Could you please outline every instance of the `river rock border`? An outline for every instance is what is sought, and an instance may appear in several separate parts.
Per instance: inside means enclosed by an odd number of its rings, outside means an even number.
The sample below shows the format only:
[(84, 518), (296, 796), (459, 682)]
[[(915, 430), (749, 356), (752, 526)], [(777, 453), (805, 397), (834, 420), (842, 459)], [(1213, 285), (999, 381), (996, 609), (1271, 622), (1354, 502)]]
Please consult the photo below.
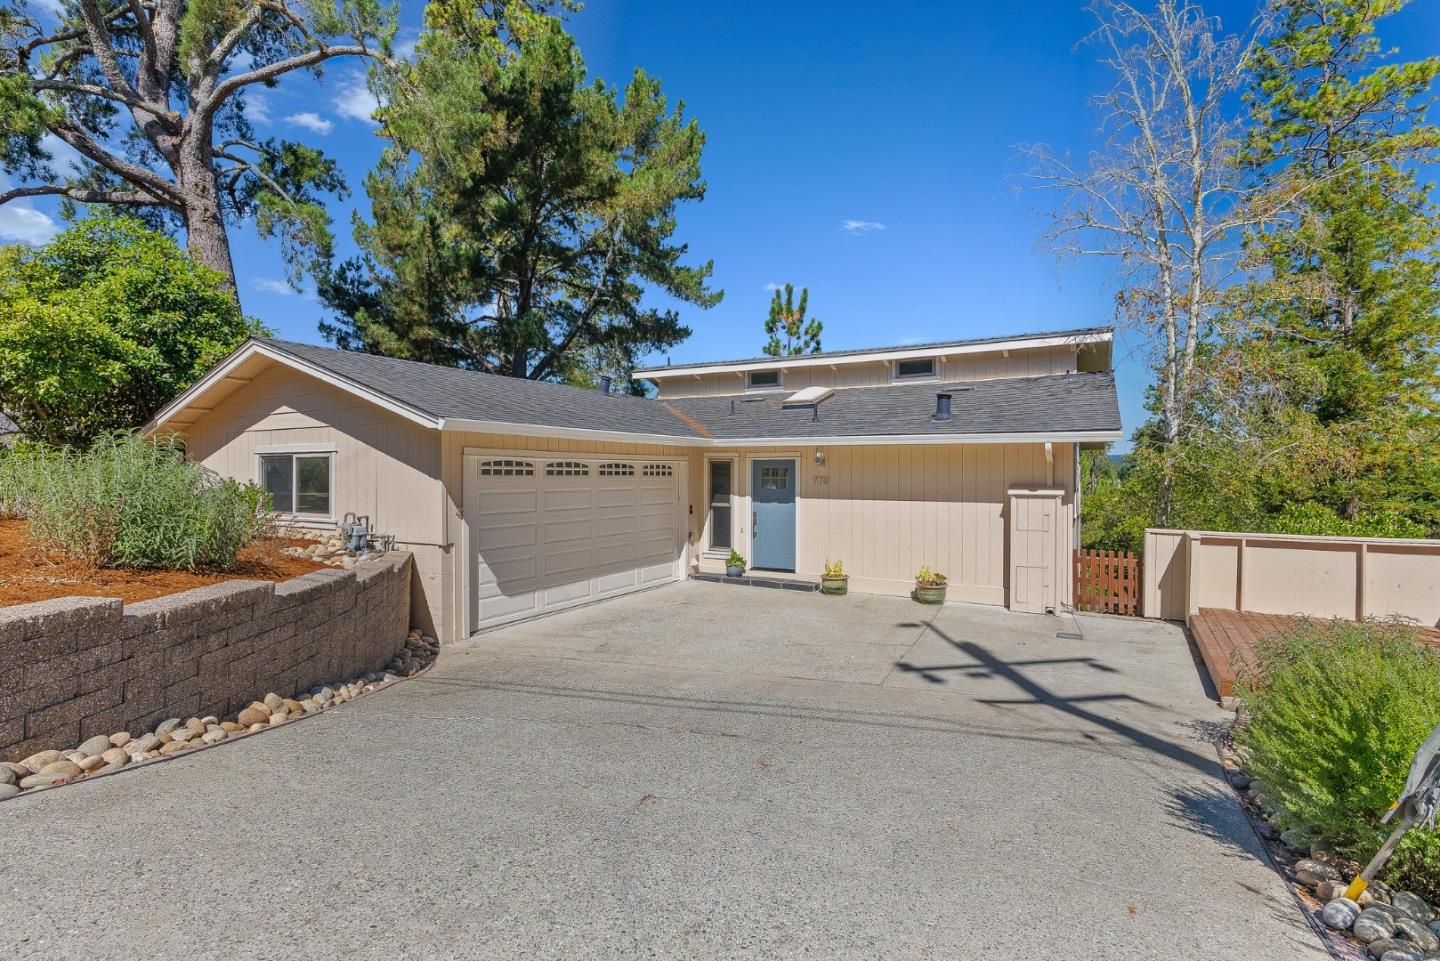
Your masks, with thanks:
[(410, 632), (411, 554), (396, 552), (363, 560), (350, 570), (326, 569), (276, 584), (263, 581), (231, 581), (127, 605), (116, 599), (74, 597), (0, 608), (0, 760), (16, 762), (42, 751), (86, 743), (101, 735), (133, 731), (153, 732), (162, 721), (174, 718), (230, 718), (269, 693), (292, 698), (316, 686), (381, 670), (403, 649)]
[(152, 731), (136, 735), (125, 730), (108, 735), (98, 734), (69, 750), (46, 749), (18, 761), (0, 762), (0, 802), (28, 791), (65, 784), (91, 776), (105, 775), (135, 765), (201, 749), (269, 729), (333, 708), (429, 668), (439, 653), (439, 643), (413, 629), (400, 652), (390, 660), (383, 672), (370, 672), (348, 681), (316, 685), (298, 700), (269, 692), (224, 721), (216, 716), (165, 719)]
[(1325, 845), (1308, 839), (1302, 829), (1279, 830), (1270, 820), (1274, 812), (1262, 782), (1247, 773), (1245, 754), (1228, 742), (1219, 745), (1220, 761), (1227, 780), (1236, 790), (1273, 862), (1287, 879), (1315, 929), (1326, 939), (1332, 956), (1350, 961), (1440, 961), (1440, 912), (1414, 892), (1393, 889), (1377, 879), (1360, 895), (1358, 903), (1343, 897), (1349, 883), (1360, 871), (1361, 865), (1338, 856)]

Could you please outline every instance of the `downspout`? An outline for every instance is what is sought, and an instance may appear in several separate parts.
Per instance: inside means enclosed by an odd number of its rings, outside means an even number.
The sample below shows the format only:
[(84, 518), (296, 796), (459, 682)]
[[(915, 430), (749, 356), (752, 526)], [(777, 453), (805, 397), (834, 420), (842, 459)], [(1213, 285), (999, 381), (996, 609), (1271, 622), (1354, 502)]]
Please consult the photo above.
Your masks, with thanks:
[(1047, 466), (1047, 486), (1053, 488), (1055, 483), (1054, 476), (1054, 464), (1053, 443), (1047, 440), (1044, 444), (1044, 453)]
[(1079, 443), (1073, 443), (1072, 448), (1073, 470), (1073, 501), (1074, 505), (1073, 528), (1073, 545), (1078, 550), (1081, 546), (1081, 500), (1082, 496), (1081, 487), (1081, 449)]

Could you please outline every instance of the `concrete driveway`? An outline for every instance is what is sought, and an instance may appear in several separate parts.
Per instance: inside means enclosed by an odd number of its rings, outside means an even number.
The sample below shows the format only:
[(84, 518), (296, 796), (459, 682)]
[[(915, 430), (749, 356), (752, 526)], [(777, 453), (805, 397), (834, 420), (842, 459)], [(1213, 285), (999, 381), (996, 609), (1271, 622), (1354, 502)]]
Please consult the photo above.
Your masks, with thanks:
[(221, 958), (474, 959), (702, 958), (1289, 959), (1327, 957), (1258, 847), (1207, 743), (1226, 717), (1206, 699), (1179, 629), (1115, 617), (1046, 618), (964, 605), (931, 610), (901, 599), (854, 596), (844, 599), (689, 582), (498, 631), (446, 652), (430, 674), (343, 708), (190, 757), (0, 804), (0, 958), (179, 959)]

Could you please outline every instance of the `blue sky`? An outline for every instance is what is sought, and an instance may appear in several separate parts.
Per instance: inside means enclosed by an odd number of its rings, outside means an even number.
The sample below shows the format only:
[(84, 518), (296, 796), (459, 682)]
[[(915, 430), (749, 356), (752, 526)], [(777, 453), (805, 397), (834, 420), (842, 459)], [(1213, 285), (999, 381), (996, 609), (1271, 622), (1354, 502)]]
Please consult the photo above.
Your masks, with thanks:
[[(707, 311), (681, 306), (694, 335), (669, 355), (676, 363), (758, 354), (772, 283), (809, 287), (811, 312), (825, 322), (824, 347), (837, 349), (1108, 324), (1113, 318), (1109, 265), (1099, 262), (1059, 263), (1039, 245), (1041, 197), (1017, 190), (1015, 145), (1043, 141), (1082, 155), (1091, 146), (1096, 120), (1086, 99), (1108, 82), (1091, 51), (1074, 47), (1091, 25), (1078, 0), (935, 2), (911, 5), (838, 2), (675, 3), (671, 0), (594, 0), (569, 22), (593, 74), (622, 86), (637, 65), (662, 79), (671, 98), (683, 99), (708, 136), (703, 165), (709, 188), (705, 201), (680, 210), (680, 232), (696, 260), (713, 259), (724, 302)], [(262, 95), (259, 132), (304, 139), (340, 160), (354, 193), (332, 207), (342, 250), (350, 250), (350, 212), (365, 203), (361, 180), (380, 152), (360, 66), (333, 64), (318, 88), (308, 76), (293, 75)], [(233, 235), (236, 270), (244, 308), (286, 338), (320, 343), (318, 302), (288, 288), (277, 249), (242, 226)], [(1440, 52), (1440, 0), (1419, 0), (1386, 24), (1385, 38), (1413, 57)], [(1143, 421), (1142, 391), (1149, 378), (1141, 340), (1122, 331), (1116, 353), (1126, 431)], [(0, 213), (0, 237), (44, 233), (45, 203)], [(1252, 4), (1226, 0), (1205, 5), (1228, 25), (1239, 26), (1251, 16)], [(422, 6), (404, 4), (402, 40), (414, 38)]]

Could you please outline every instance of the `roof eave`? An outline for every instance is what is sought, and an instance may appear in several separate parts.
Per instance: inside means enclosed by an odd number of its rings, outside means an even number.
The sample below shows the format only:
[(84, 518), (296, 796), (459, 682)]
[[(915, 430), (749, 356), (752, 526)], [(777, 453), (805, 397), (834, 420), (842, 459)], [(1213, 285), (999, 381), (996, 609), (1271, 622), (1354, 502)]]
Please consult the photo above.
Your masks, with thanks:
[(631, 376), (652, 380), (685, 376), (702, 376), (719, 373), (739, 373), (754, 370), (782, 370), (850, 363), (874, 363), (900, 360), (1029, 349), (1109, 343), (1113, 340), (1113, 330), (1102, 329), (1081, 333), (1042, 335), (995, 341), (891, 348), (840, 354), (799, 355), (771, 360), (730, 361), (691, 365), (678, 365), (635, 369)]
[(443, 421), (442, 430), (517, 436), (706, 448), (715, 447), (765, 447), (927, 444), (968, 443), (984, 444), (1005, 443), (1102, 443), (1123, 440), (1123, 430), (1015, 432), (993, 433), (838, 435), (817, 435), (793, 437), (763, 436), (733, 438), (659, 434), (522, 424), (507, 422), (448, 418)]
[(923, 434), (837, 435), (818, 435), (787, 437), (714, 438), (708, 446), (733, 447), (829, 446), (923, 445), (956, 444), (1063, 443), (1102, 443), (1123, 440), (1123, 430), (1118, 430)]
[(160, 429), (252, 357), (261, 356), (312, 376), (341, 390), (366, 400), (427, 428), (438, 429), (443, 425), (443, 419), (370, 388), (363, 384), (293, 355), (261, 339), (251, 338), (239, 346), (229, 355), (168, 404), (161, 408), (141, 430), (147, 435)]

